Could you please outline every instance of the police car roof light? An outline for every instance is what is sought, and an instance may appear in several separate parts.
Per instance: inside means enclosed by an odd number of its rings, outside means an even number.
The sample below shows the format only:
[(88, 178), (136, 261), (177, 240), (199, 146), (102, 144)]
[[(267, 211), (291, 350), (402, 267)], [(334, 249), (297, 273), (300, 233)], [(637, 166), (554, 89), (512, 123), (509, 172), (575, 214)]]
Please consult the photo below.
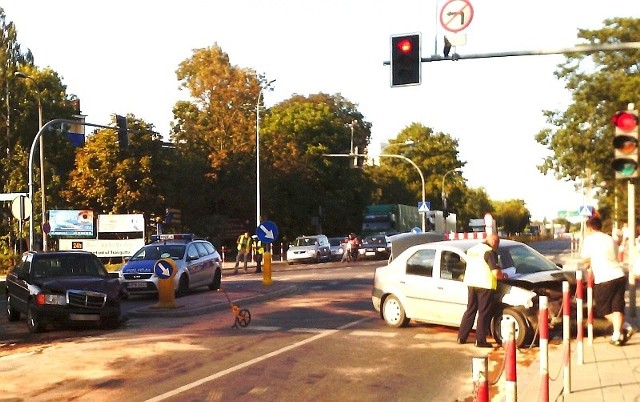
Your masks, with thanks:
[(156, 241), (167, 240), (183, 240), (190, 241), (194, 239), (194, 234), (189, 233), (187, 234), (169, 234), (151, 235), (151, 239), (154, 243)]

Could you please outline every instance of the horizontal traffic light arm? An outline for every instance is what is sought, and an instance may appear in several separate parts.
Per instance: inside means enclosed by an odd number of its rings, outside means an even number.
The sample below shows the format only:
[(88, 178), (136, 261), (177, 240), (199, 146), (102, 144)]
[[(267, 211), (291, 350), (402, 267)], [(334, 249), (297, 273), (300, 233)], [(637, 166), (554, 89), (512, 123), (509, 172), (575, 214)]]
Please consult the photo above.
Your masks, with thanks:
[[(493, 53), (476, 54), (462, 55), (454, 53), (448, 57), (443, 57), (436, 54), (426, 58), (421, 56), (421, 62), (430, 62), (450, 60), (454, 61), (468, 59), (496, 58), (501, 57), (526, 56), (545, 55), (575, 53), (583, 53), (604, 51), (640, 49), (640, 42), (623, 42), (623, 43), (584, 45), (580, 45), (567, 48), (547, 49), (516, 51), (512, 51)], [(390, 61), (384, 61), (382, 65), (390, 65)]]

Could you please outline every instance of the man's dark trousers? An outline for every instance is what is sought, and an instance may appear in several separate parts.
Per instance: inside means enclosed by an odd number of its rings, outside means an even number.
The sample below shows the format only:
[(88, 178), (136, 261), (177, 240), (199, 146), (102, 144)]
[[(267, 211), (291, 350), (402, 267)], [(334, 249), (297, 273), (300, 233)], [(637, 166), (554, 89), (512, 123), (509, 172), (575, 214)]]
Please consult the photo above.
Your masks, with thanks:
[(493, 309), (494, 290), (474, 287), (468, 287), (468, 306), (462, 318), (458, 334), (458, 338), (465, 341), (472, 329), (477, 312), (476, 339), (477, 342), (486, 342), (486, 337), (488, 333), (490, 323)]

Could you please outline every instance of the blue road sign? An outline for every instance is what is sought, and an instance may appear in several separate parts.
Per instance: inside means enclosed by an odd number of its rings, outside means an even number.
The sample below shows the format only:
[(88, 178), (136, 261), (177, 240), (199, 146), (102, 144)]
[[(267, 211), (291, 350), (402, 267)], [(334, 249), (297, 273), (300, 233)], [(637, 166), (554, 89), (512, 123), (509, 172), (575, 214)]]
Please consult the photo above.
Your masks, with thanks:
[(420, 201), (419, 203), (418, 201), (418, 210), (420, 213), (424, 213), (429, 212), (431, 208), (430, 203), (429, 201), (425, 201), (424, 203)]
[(173, 273), (173, 267), (166, 261), (162, 260), (158, 260), (154, 265), (154, 271), (157, 276), (161, 279), (167, 279), (171, 277)]
[(259, 240), (266, 243), (272, 243), (278, 236), (278, 227), (274, 222), (270, 221), (262, 221), (259, 227), (256, 228), (256, 234)]

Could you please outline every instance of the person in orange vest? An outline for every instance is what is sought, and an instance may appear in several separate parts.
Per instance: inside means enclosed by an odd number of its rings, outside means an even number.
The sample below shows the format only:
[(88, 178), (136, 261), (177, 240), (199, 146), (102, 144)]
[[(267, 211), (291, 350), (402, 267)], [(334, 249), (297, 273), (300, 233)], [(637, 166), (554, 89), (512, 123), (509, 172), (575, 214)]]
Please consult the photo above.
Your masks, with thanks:
[(234, 274), (238, 274), (238, 269), (241, 258), (244, 262), (244, 272), (247, 273), (247, 267), (248, 259), (251, 255), (252, 239), (248, 231), (245, 231), (244, 234), (240, 235), (237, 240), (237, 250), (238, 252), (236, 258), (234, 270)]

